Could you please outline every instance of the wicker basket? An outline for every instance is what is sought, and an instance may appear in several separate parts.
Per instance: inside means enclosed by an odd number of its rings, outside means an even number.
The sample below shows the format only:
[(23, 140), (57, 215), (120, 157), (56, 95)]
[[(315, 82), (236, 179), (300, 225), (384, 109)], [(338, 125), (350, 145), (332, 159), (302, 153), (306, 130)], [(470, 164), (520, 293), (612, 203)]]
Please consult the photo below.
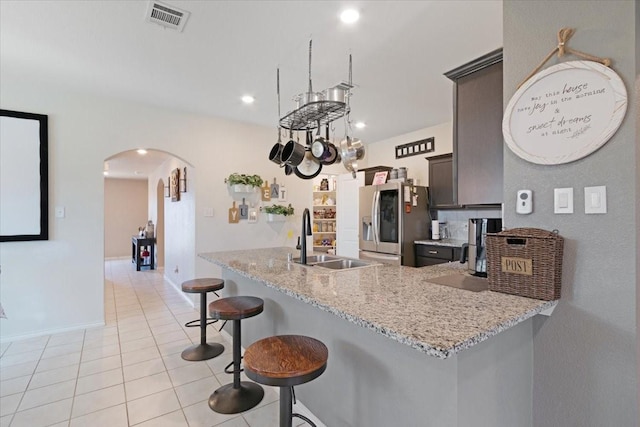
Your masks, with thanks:
[(534, 228), (516, 228), (498, 233), (486, 234), (487, 258), (487, 267), (489, 290), (544, 300), (556, 300), (560, 298), (561, 292), (561, 277), (564, 239), (556, 233)]

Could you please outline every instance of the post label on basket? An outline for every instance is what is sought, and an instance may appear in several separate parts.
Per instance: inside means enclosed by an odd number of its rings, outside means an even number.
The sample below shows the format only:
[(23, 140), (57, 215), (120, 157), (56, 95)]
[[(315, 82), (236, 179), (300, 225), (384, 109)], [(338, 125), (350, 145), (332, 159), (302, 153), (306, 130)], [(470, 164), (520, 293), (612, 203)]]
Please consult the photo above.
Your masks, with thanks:
[(528, 259), (516, 257), (501, 257), (501, 264), (502, 272), (507, 273), (519, 274), (523, 275), (532, 276), (532, 259)]

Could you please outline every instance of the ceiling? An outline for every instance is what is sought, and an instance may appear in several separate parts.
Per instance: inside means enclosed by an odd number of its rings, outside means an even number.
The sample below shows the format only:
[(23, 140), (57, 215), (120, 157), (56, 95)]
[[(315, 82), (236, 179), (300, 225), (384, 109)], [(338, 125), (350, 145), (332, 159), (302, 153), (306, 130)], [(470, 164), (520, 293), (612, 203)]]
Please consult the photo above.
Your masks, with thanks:
[[(195, 1), (165, 0), (167, 4), (191, 12), (184, 31), (180, 32), (145, 22), (148, 1), (27, 1), (1, 0), (0, 5), (0, 59), (2, 69), (22, 73), (77, 89), (163, 107), (274, 127), (278, 124), (278, 106), (276, 90), (276, 69), (280, 67), (281, 116), (295, 108), (294, 96), (308, 90), (309, 40), (313, 40), (311, 76), (314, 90), (318, 91), (348, 80), (348, 56), (353, 56), (353, 95), (351, 99), (351, 121), (365, 121), (366, 128), (353, 131), (364, 142), (375, 142), (451, 120), (452, 100), (451, 82), (443, 76), (444, 72), (502, 46), (502, 1), (225, 1)], [(354, 25), (343, 24), (337, 17), (347, 6), (359, 9), (361, 19)], [(140, 157), (133, 151), (128, 162), (110, 164), (111, 172), (123, 166), (130, 173), (143, 168), (135, 165)], [(257, 100), (249, 106), (239, 100), (243, 94), (252, 94)], [(337, 121), (336, 134), (344, 132), (342, 123)]]

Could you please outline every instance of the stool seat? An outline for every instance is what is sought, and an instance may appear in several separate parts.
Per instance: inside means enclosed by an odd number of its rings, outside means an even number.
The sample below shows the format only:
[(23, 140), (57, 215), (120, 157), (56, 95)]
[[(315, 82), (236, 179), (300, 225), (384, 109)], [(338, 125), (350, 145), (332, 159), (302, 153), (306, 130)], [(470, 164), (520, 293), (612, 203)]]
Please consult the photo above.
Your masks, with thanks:
[(326, 370), (328, 357), (328, 348), (320, 341), (311, 337), (296, 335), (281, 335), (266, 338), (253, 343), (246, 349), (244, 357), (244, 366), (247, 377), (259, 383), (280, 387), (279, 418), (279, 427), (293, 427), (293, 417), (300, 418), (310, 425), (315, 427), (314, 423), (306, 416), (293, 412), (293, 402), (295, 401), (294, 386), (308, 382), (320, 376)]
[(267, 385), (284, 387), (302, 384), (312, 380), (321, 375), (326, 369), (328, 357), (328, 348), (320, 341), (310, 337), (295, 335), (283, 335), (269, 337), (258, 341), (249, 346), (244, 355), (244, 364), (246, 375), (254, 381)]
[[(258, 384), (247, 381), (241, 381), (240, 375), (243, 370), (241, 366), (241, 320), (255, 316), (261, 313), (264, 307), (264, 302), (261, 298), (248, 296), (234, 296), (220, 299), (209, 303), (209, 315), (214, 319), (233, 321), (233, 360), (225, 369), (226, 373), (233, 374), (233, 382), (220, 387), (210, 395), (208, 403), (210, 408), (216, 412), (226, 414), (235, 414), (251, 409), (260, 403), (264, 396), (264, 389)], [(233, 365), (233, 371), (227, 370)]]
[(200, 327), (200, 343), (190, 346), (182, 352), (181, 356), (184, 360), (191, 361), (199, 361), (211, 359), (223, 353), (225, 347), (218, 343), (207, 343), (206, 338), (206, 327), (209, 325), (218, 321), (217, 319), (207, 319), (207, 293), (212, 292), (218, 297), (217, 291), (224, 289), (224, 280), (217, 278), (200, 278), (183, 282), (181, 286), (183, 292), (188, 293), (200, 293), (200, 318), (186, 323), (185, 327)]
[(224, 288), (224, 280), (216, 278), (200, 278), (183, 282), (181, 286), (183, 292), (188, 293), (202, 293), (213, 292), (218, 291)]
[(259, 314), (263, 311), (264, 301), (258, 297), (244, 296), (235, 296), (221, 299), (214, 301), (209, 304), (209, 314), (213, 319), (228, 320), (238, 320), (252, 317)]

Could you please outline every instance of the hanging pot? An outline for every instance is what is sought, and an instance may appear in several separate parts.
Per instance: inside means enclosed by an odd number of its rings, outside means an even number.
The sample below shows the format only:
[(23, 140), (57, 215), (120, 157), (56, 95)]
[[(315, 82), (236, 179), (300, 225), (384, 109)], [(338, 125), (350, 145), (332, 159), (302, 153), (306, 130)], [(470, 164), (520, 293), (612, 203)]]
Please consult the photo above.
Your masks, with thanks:
[(313, 157), (317, 159), (318, 161), (322, 161), (329, 157), (330, 153), (329, 152), (329, 148), (328, 141), (323, 138), (322, 136), (318, 135), (311, 144), (310, 150)]
[(282, 150), (281, 157), (281, 162), (289, 165), (293, 167), (298, 166), (303, 160), (305, 156), (305, 147), (298, 143), (293, 140), (289, 140), (284, 146)]
[(363, 143), (357, 138), (352, 138), (351, 143), (352, 149), (354, 149), (356, 153), (356, 159), (358, 160), (362, 160), (365, 156), (365, 149)]
[(340, 161), (340, 156), (337, 148), (334, 144), (329, 142), (328, 145), (328, 156), (320, 161), (322, 165), (331, 165), (338, 161)]
[(279, 165), (281, 165), (282, 161), (281, 160), (281, 154), (283, 150), (284, 146), (279, 142), (277, 142), (272, 148), (269, 154), (269, 160)]
[[(322, 163), (325, 164), (324, 162), (328, 160), (332, 155), (330, 150), (329, 127), (328, 123), (326, 126), (326, 137), (320, 136), (320, 122), (318, 122), (318, 132), (316, 137), (314, 141), (312, 142), (310, 152), (311, 150), (312, 155)], [(335, 145), (334, 150), (335, 152)]]
[(325, 101), (329, 101), (345, 103), (347, 95), (347, 90), (346, 90), (337, 86), (336, 87), (325, 89), (322, 93), (323, 97)]
[(357, 165), (357, 161), (363, 159), (365, 154), (364, 146), (360, 140), (356, 138), (352, 138), (348, 136), (343, 140), (341, 141), (340, 148), (340, 152), (342, 159), (343, 164), (346, 169), (351, 172), (355, 175), (358, 169)]
[(305, 92), (296, 96), (295, 100), (297, 103), (297, 107), (298, 109), (310, 103), (321, 101), (323, 100), (323, 94), (318, 92)]
[(294, 168), (294, 172), (299, 178), (306, 179), (313, 179), (321, 172), (322, 168), (322, 164), (309, 152), (307, 152), (303, 161), (298, 165)]

